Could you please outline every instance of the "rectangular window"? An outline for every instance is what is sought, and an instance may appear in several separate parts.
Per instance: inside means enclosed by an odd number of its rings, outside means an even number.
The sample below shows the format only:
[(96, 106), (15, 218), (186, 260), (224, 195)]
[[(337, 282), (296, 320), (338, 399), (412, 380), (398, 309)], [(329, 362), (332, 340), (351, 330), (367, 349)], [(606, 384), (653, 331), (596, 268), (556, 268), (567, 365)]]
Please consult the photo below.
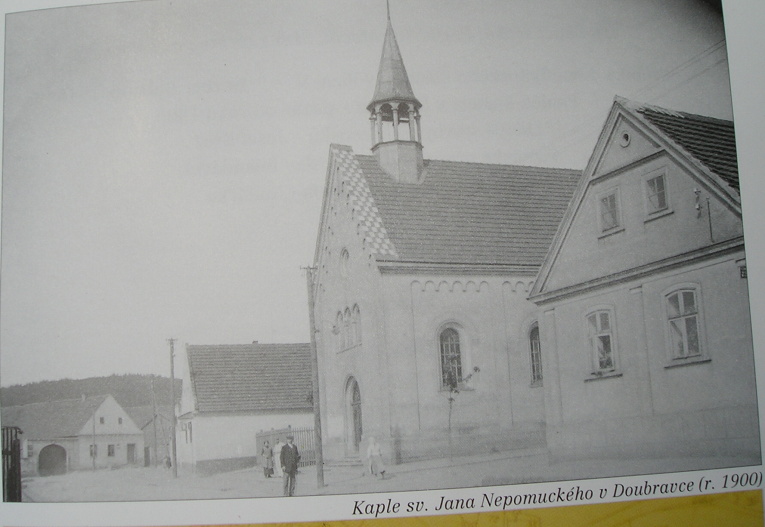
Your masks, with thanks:
[(104, 424), (105, 423), (105, 419), (104, 417), (100, 417), (99, 420), (100, 424)]
[(665, 182), (665, 176), (662, 174), (646, 180), (646, 186), (648, 205), (648, 213), (650, 214), (662, 211), (667, 209), (667, 200)]
[(120, 417), (118, 419), (118, 424), (122, 425), (121, 424), (123, 423), (123, 419), (124, 418)]
[(614, 191), (606, 195), (605, 195), (600, 198), (600, 223), (601, 231), (605, 232), (615, 229), (619, 226), (619, 215), (617, 193)]
[(110, 457), (114, 457), (115, 455), (115, 445), (113, 444), (109, 444), (107, 447), (107, 456)]
[(696, 292), (692, 290), (681, 290), (667, 295), (667, 311), (672, 359), (683, 359), (701, 355), (701, 350), (699, 334), (699, 321)]
[(33, 457), (34, 455), (34, 446), (31, 442), (27, 442), (27, 457)]
[(609, 311), (598, 311), (587, 316), (589, 337), (593, 358), (593, 363), (594, 373), (600, 373), (613, 371), (615, 367), (613, 344), (613, 337), (611, 319)]
[(97, 445), (91, 444), (90, 447), (90, 457), (93, 458), (97, 456)]

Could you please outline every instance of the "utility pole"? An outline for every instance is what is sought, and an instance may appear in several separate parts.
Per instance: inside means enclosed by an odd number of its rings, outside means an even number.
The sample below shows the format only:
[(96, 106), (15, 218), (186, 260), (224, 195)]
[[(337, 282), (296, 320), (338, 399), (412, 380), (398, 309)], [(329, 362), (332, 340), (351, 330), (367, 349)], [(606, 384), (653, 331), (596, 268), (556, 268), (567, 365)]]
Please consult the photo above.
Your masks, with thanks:
[(96, 469), (96, 457), (97, 453), (96, 438), (96, 412), (98, 407), (96, 406), (93, 411), (92, 421), (93, 419), (92, 434), (93, 445), (92, 448), (92, 470), (95, 471)]
[(172, 461), (173, 477), (178, 478), (177, 463), (177, 458), (176, 429), (177, 425), (175, 407), (175, 391), (174, 387), (175, 383), (174, 372), (174, 342), (178, 339), (172, 338), (167, 339), (170, 345), (170, 358), (171, 380), (171, 397), (172, 427), (171, 435), (172, 451)]
[(151, 383), (152, 396), (153, 414), (153, 418), (152, 420), (153, 424), (154, 446), (154, 461), (153, 466), (158, 466), (158, 441), (157, 428), (158, 410), (155, 390), (154, 379), (152, 376)]
[(304, 268), (306, 272), (310, 331), (311, 366), (312, 368), (312, 393), (314, 417), (314, 435), (317, 481), (317, 488), (324, 487), (323, 456), (322, 436), (321, 429), (320, 398), (318, 366), (318, 359), (316, 343), (316, 334), (317, 330), (315, 325), (314, 310), (314, 300), (313, 289), (314, 285), (313, 274), (315, 268), (309, 266)]

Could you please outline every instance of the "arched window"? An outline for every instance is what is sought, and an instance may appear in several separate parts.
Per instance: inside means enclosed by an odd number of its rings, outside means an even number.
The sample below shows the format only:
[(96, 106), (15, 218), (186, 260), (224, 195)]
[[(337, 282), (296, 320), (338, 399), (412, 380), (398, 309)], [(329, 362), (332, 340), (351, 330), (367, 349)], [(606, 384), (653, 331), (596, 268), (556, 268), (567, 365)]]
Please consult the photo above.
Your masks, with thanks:
[(351, 312), (349, 308), (346, 308), (343, 317), (343, 332), (344, 338), (343, 340), (344, 344), (344, 348), (349, 348), (353, 344), (352, 340), (351, 327)]
[(361, 343), (361, 326), (360, 309), (357, 303), (353, 308), (352, 315), (352, 332), (353, 344), (356, 345)]
[(462, 359), (460, 345), (460, 336), (456, 329), (452, 328), (446, 328), (440, 334), (439, 339), (441, 370), (441, 384), (442, 388), (456, 388), (462, 382)]
[(341, 252), (340, 257), (339, 266), (340, 264), (340, 273), (343, 278), (347, 278), (349, 275), (349, 254), (348, 250), (344, 248)]
[(538, 323), (534, 323), (529, 333), (530, 356), (531, 362), (531, 379), (532, 385), (541, 385), (543, 377), (542, 373), (541, 352), (539, 329)]
[(332, 329), (334, 335), (335, 335), (337, 346), (337, 351), (342, 351), (344, 348), (344, 343), (343, 320), (343, 316), (342, 312), (338, 311), (336, 318), (335, 323)]

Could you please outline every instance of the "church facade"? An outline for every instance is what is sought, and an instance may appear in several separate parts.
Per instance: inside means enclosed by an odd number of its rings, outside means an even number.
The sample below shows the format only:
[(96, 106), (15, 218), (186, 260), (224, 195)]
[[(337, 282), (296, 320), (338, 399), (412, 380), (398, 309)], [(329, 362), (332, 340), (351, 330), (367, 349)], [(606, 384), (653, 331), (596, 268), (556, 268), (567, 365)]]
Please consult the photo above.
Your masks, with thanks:
[[(348, 146), (331, 144), (314, 265), (314, 307), (324, 448), (327, 459), (359, 456), (369, 437), (376, 437), (391, 462), (524, 448), (543, 450), (560, 459), (603, 454), (624, 455), (698, 454), (721, 451), (731, 426), (740, 432), (730, 454), (759, 457), (751, 332), (745, 280), (728, 273), (744, 266), (735, 149), (717, 173), (703, 164), (711, 158), (679, 147), (669, 134), (618, 99), (586, 171), (430, 160), (423, 158), (421, 105), (412, 90), (389, 18), (374, 95), (369, 106), (372, 155), (357, 154)], [(699, 303), (703, 288), (705, 320), (734, 322), (724, 333), (694, 338), (691, 306)], [(645, 185), (653, 189), (642, 209), (642, 231), (626, 224), (639, 214), (630, 209)], [(579, 245), (583, 221), (605, 226), (589, 245)], [(714, 239), (699, 231), (697, 197), (715, 230)], [(663, 449), (691, 427), (694, 441), (688, 448)], [(612, 363), (598, 364), (608, 338)], [(646, 424), (655, 433), (623, 440)], [(687, 211), (686, 191), (701, 188)], [(670, 319), (667, 313), (679, 304), (682, 320)], [(620, 323), (619, 333), (607, 334), (611, 321)], [(631, 148), (618, 146), (627, 134)], [(684, 388), (692, 395), (690, 401), (679, 395)], [(664, 203), (652, 211), (651, 200)], [(710, 382), (716, 393), (703, 392)]]

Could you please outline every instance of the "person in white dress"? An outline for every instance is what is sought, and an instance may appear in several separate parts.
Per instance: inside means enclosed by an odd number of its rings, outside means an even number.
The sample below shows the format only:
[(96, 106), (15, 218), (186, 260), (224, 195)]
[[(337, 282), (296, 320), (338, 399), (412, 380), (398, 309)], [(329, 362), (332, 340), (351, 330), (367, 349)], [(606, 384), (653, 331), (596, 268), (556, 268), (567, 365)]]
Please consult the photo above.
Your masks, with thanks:
[(277, 438), (273, 448), (274, 469), (275, 475), (277, 477), (283, 477), (283, 473), (281, 465), (279, 461), (282, 448), (284, 444)]
[(382, 479), (384, 479), (386, 469), (382, 459), (381, 450), (380, 445), (376, 442), (374, 437), (370, 437), (367, 450), (368, 466), (371, 475), (378, 476)]

